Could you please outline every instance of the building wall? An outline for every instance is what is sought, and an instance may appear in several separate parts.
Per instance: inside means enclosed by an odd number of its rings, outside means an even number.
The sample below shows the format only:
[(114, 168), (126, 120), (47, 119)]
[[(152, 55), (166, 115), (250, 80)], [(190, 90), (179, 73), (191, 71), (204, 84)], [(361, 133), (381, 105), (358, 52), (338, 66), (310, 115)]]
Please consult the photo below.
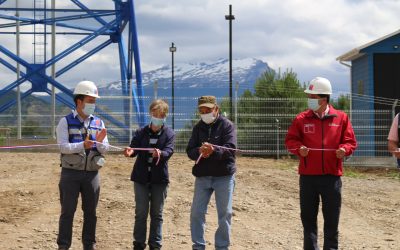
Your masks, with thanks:
[[(365, 55), (353, 61), (351, 70), (352, 78), (352, 89), (353, 93), (351, 93), (357, 97), (360, 97), (368, 95), (373, 95), (373, 91), (370, 86), (373, 86), (370, 75), (369, 55)], [(373, 109), (373, 103), (371, 104), (359, 100), (362, 98), (353, 98), (353, 102), (352, 104), (353, 109), (357, 110), (362, 109), (362, 110), (367, 109)]]
[(353, 97), (352, 100), (352, 109), (358, 112), (353, 112), (352, 123), (356, 131), (358, 131), (356, 138), (360, 145), (357, 150), (359, 156), (374, 156), (375, 154), (374, 150), (375, 146), (374, 137), (374, 113), (370, 111), (374, 109), (374, 103), (372, 102), (365, 101), (367, 96), (373, 96), (373, 86), (371, 72), (370, 56), (368, 54), (360, 57), (352, 62), (352, 93)]

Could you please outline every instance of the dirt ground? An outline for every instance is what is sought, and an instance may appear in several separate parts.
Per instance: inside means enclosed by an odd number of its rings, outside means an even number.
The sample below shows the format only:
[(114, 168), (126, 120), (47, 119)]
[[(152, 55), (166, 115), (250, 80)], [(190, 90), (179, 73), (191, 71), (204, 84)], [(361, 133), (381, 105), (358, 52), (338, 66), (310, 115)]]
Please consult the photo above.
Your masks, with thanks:
[[(277, 161), (268, 159), (239, 157), (234, 198), (234, 211), (231, 249), (302, 249), (302, 228), (299, 216), (298, 183), (298, 176), (296, 172), (296, 161), (283, 160)], [(58, 195), (59, 167), (59, 157), (57, 153), (21, 153), (0, 152), (0, 249), (57, 249), (56, 241), (60, 208)], [(353, 249), (400, 249), (400, 180), (373, 173), (365, 173), (343, 178), (343, 202), (340, 225), (340, 248), (348, 250)], [(134, 204), (133, 199), (133, 188), (129, 178), (133, 161), (120, 155), (107, 155), (107, 166), (101, 170), (101, 193), (98, 214), (97, 241), (99, 249), (132, 249), (132, 231)], [(170, 161), (170, 170), (171, 182), (164, 212), (164, 249), (191, 249), (189, 218), (194, 179), (191, 173), (192, 162), (184, 154), (175, 154)], [(206, 238), (208, 242), (208, 249), (213, 249), (213, 240), (217, 222), (214, 200), (208, 210)], [(72, 249), (81, 249), (80, 236), (82, 221), (82, 213), (79, 207), (75, 217), (73, 241)], [(319, 234), (322, 235), (322, 216), (319, 216)]]

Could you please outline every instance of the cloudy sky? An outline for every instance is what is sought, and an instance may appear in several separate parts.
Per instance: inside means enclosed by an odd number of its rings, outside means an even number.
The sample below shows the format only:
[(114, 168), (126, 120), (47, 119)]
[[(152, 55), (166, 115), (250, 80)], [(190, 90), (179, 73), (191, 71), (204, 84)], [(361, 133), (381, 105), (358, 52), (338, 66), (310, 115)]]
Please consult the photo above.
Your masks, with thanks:
[[(169, 47), (173, 41), (177, 47), (175, 58), (176, 63), (212, 61), (221, 58), (228, 58), (228, 22), (225, 18), (231, 3), (236, 20), (233, 21), (233, 57), (238, 59), (251, 57), (261, 59), (275, 69), (291, 69), (297, 73), (300, 80), (305, 83), (315, 76), (325, 76), (331, 80), (336, 91), (349, 91), (349, 69), (339, 63), (336, 58), (350, 50), (398, 30), (400, 26), (400, 1), (394, 0), (322, 0), (318, 1), (292, 0), (279, 1), (273, 0), (152, 0), (135, 0), (141, 62), (143, 71), (149, 71), (171, 63)], [(118, 80), (118, 64), (115, 47), (110, 47), (89, 60), (88, 64), (79, 66), (69, 78), (63, 79), (67, 84), (82, 79), (96, 78), (102, 81)], [(87, 0), (82, 2), (91, 8), (113, 8), (113, 0)], [(59, 52), (78, 38), (72, 37), (62, 37), (56, 41)], [(14, 50), (15, 44), (13, 36), (0, 36), (0, 45), (10, 46), (10, 50)], [(56, 2), (58, 7), (73, 7), (65, 0)], [(24, 48), (30, 48), (30, 40), (26, 37)], [(1, 67), (0, 71), (7, 80), (7, 70)], [(30, 49), (23, 49), (28, 58), (32, 53)], [(86, 48), (82, 48), (78, 53), (83, 54)], [(5, 82), (1, 82), (0, 86), (4, 86)]]

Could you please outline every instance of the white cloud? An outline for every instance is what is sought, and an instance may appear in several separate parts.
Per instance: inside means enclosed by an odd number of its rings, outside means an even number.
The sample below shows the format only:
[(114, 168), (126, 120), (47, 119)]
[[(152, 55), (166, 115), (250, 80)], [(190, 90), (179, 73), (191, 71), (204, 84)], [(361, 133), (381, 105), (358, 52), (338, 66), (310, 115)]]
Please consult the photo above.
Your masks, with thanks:
[[(150, 1), (135, 1), (141, 63), (143, 70), (148, 71), (160, 66), (170, 64), (171, 56), (168, 48), (174, 41), (178, 49), (175, 55), (176, 62), (199, 62), (228, 57), (228, 22), (224, 17), (228, 12), (229, 3), (233, 5), (233, 13), (236, 18), (233, 22), (233, 57), (238, 58), (254, 57), (263, 59), (276, 69), (294, 69), (301, 81), (307, 81), (316, 75), (323, 75), (337, 83), (340, 90), (348, 90), (349, 70), (335, 61), (336, 57), (352, 49), (395, 31), (399, 28), (400, 18), (398, 14), (400, 10), (399, 2), (394, 0), (323, 0), (319, 1), (293, 0), (280, 1), (268, 0), (256, 0), (248, 1), (238, 0), (224, 1), (208, 0), (154, 0)], [(117, 46), (113, 45), (83, 63), (73, 70), (70, 78), (65, 77), (65, 81), (71, 84), (84, 76), (102, 79), (110, 82), (119, 78)], [(110, 0), (95, 1), (85, 0), (83, 3), (89, 7), (98, 9), (105, 8), (113, 8), (114, 2)], [(77, 41), (79, 37), (59, 36), (57, 42), (59, 52)], [(4, 46), (12, 46), (16, 43), (7, 36), (0, 36), (0, 44)], [(57, 7), (77, 7), (68, 1), (57, 1)], [(67, 64), (78, 55), (72, 55), (66, 61), (60, 62), (58, 67)], [(90, 44), (81, 49), (79, 55), (95, 46)], [(25, 41), (25, 56), (29, 57), (29, 42)]]

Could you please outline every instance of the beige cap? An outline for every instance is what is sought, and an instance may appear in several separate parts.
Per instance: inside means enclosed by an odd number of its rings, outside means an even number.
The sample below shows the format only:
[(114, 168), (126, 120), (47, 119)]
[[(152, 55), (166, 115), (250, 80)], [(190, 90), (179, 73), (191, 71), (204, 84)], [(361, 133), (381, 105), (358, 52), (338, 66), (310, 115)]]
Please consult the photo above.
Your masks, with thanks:
[(201, 96), (198, 100), (198, 107), (204, 107), (213, 108), (217, 105), (216, 98), (215, 96)]

